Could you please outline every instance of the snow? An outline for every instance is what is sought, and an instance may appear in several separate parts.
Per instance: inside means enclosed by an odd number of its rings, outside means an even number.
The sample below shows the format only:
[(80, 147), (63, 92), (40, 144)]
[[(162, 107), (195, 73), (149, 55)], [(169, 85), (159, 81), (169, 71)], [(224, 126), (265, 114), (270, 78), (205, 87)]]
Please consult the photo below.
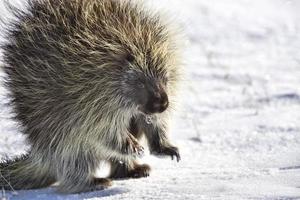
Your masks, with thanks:
[[(241, 200), (246, 199), (262, 200), (281, 199), (300, 199), (300, 54), (300, 3), (296, 0), (194, 0), (170, 0), (166, 1), (148, 0), (149, 4), (155, 8), (164, 10), (180, 26), (186, 39), (186, 47), (184, 47), (184, 66), (185, 72), (178, 111), (174, 117), (170, 132), (172, 139), (180, 148), (182, 160), (178, 164), (169, 158), (158, 158), (148, 155), (143, 158), (143, 162), (149, 163), (153, 169), (150, 178), (115, 181), (112, 187), (103, 191), (70, 195), (59, 195), (51, 188), (27, 191), (18, 191), (18, 195), (8, 194), (11, 199), (38, 199), (42, 200), (71, 199), (165, 199), (218, 199), (222, 200), (231, 199)], [(0, 153), (1, 157), (18, 155), (28, 148), (18, 128), (18, 124), (10, 119), (11, 115), (7, 102), (5, 89), (0, 86)], [(4, 7), (0, 5), (0, 13), (6, 13)]]

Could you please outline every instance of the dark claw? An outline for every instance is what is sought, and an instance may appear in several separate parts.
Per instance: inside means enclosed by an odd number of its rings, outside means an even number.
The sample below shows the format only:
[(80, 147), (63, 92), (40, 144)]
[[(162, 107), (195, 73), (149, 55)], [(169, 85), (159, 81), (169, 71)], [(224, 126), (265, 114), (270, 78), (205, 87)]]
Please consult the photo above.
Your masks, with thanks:
[(171, 158), (173, 161), (175, 156), (178, 163), (181, 159), (178, 148), (173, 146), (169, 146), (167, 147), (160, 148), (162, 149), (158, 152), (155, 152), (156, 154), (161, 155), (166, 155), (171, 156)]
[(130, 154), (134, 156), (134, 157), (139, 156), (137, 157), (142, 157), (144, 154), (144, 149), (132, 135), (131, 134), (129, 135), (128, 136), (126, 140), (126, 145), (125, 152), (126, 154)]
[(177, 161), (178, 163), (181, 159), (179, 152), (177, 156), (176, 155), (177, 159)]

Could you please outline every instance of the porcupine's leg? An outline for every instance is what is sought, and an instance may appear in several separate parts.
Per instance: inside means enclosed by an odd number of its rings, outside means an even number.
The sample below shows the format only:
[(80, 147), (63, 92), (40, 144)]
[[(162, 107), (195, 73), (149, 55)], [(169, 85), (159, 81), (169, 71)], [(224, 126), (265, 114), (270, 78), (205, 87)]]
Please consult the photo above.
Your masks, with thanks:
[(76, 155), (74, 154), (75, 150), (69, 150), (70, 152), (63, 154), (59, 161), (59, 165), (57, 168), (57, 177), (59, 181), (58, 191), (64, 193), (75, 193), (91, 191), (96, 190), (100, 190), (106, 188), (111, 185), (111, 181), (109, 179), (101, 178), (94, 178), (94, 174), (98, 166), (97, 158), (95, 157), (93, 152), (88, 149), (84, 149), (83, 151), (77, 151)]
[[(117, 178), (115, 179), (122, 178), (136, 178), (145, 177), (149, 176), (149, 174), (151, 170), (150, 166), (146, 164), (139, 164), (134, 160), (136, 159), (133, 159), (127, 163), (123, 163), (118, 161), (112, 161), (111, 164), (111, 178)], [(142, 136), (142, 134), (141, 130), (136, 122), (136, 121), (133, 117), (130, 123), (129, 133), (130, 132), (128, 136), (128, 141), (132, 144), (130, 145), (137, 148), (141, 148), (137, 140), (138, 139)]]
[(180, 156), (178, 148), (171, 144), (167, 136), (166, 130), (167, 122), (162, 118), (156, 119), (155, 122), (149, 123), (146, 122), (144, 118), (140, 117), (142, 118), (139, 118), (139, 124), (143, 124), (143, 130), (147, 139), (150, 151), (151, 154), (167, 156), (171, 156), (173, 161), (174, 156), (175, 158), (176, 156), (177, 162), (180, 160)]

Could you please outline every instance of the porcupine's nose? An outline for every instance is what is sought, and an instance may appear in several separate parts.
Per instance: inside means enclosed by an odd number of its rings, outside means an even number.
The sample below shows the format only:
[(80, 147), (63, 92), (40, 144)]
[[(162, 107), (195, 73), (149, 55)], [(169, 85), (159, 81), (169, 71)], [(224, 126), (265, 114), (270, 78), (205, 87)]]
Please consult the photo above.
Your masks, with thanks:
[(152, 108), (153, 113), (157, 113), (155, 112), (161, 113), (163, 112), (168, 108), (169, 104), (168, 97), (166, 93), (164, 92), (156, 92), (158, 93), (154, 93), (153, 97)]

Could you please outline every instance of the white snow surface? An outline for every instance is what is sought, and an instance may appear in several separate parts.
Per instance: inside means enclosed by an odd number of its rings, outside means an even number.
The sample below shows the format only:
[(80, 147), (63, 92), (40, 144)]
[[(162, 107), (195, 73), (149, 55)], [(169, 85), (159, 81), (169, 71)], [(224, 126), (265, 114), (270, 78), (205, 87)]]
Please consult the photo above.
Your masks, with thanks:
[[(185, 74), (180, 95), (179, 107), (173, 119), (170, 134), (172, 140), (180, 149), (182, 160), (178, 163), (168, 158), (157, 158), (146, 154), (142, 161), (151, 165), (153, 169), (150, 177), (146, 178), (115, 181), (113, 186), (106, 190), (80, 194), (68, 195), (58, 195), (53, 187), (39, 190), (19, 191), (17, 195), (8, 192), (9, 199), (29, 200), (36, 199), (43, 200), (74, 199), (162, 199), (166, 200), (181, 199), (218, 199), (222, 200), (229, 199), (239, 200), (248, 199), (260, 200), (283, 199), (290, 200), (300, 199), (300, 13), (300, 2), (295, 0), (152, 0), (149, 3), (156, 9), (163, 10), (173, 21), (179, 25), (186, 41), (183, 53)], [(18, 128), (18, 124), (11, 119), (10, 107), (6, 105), (6, 91), (1, 85), (0, 90), (0, 157), (10, 157), (21, 154), (28, 148)], [(3, 17), (8, 14), (1, 0), (0, 12)]]

